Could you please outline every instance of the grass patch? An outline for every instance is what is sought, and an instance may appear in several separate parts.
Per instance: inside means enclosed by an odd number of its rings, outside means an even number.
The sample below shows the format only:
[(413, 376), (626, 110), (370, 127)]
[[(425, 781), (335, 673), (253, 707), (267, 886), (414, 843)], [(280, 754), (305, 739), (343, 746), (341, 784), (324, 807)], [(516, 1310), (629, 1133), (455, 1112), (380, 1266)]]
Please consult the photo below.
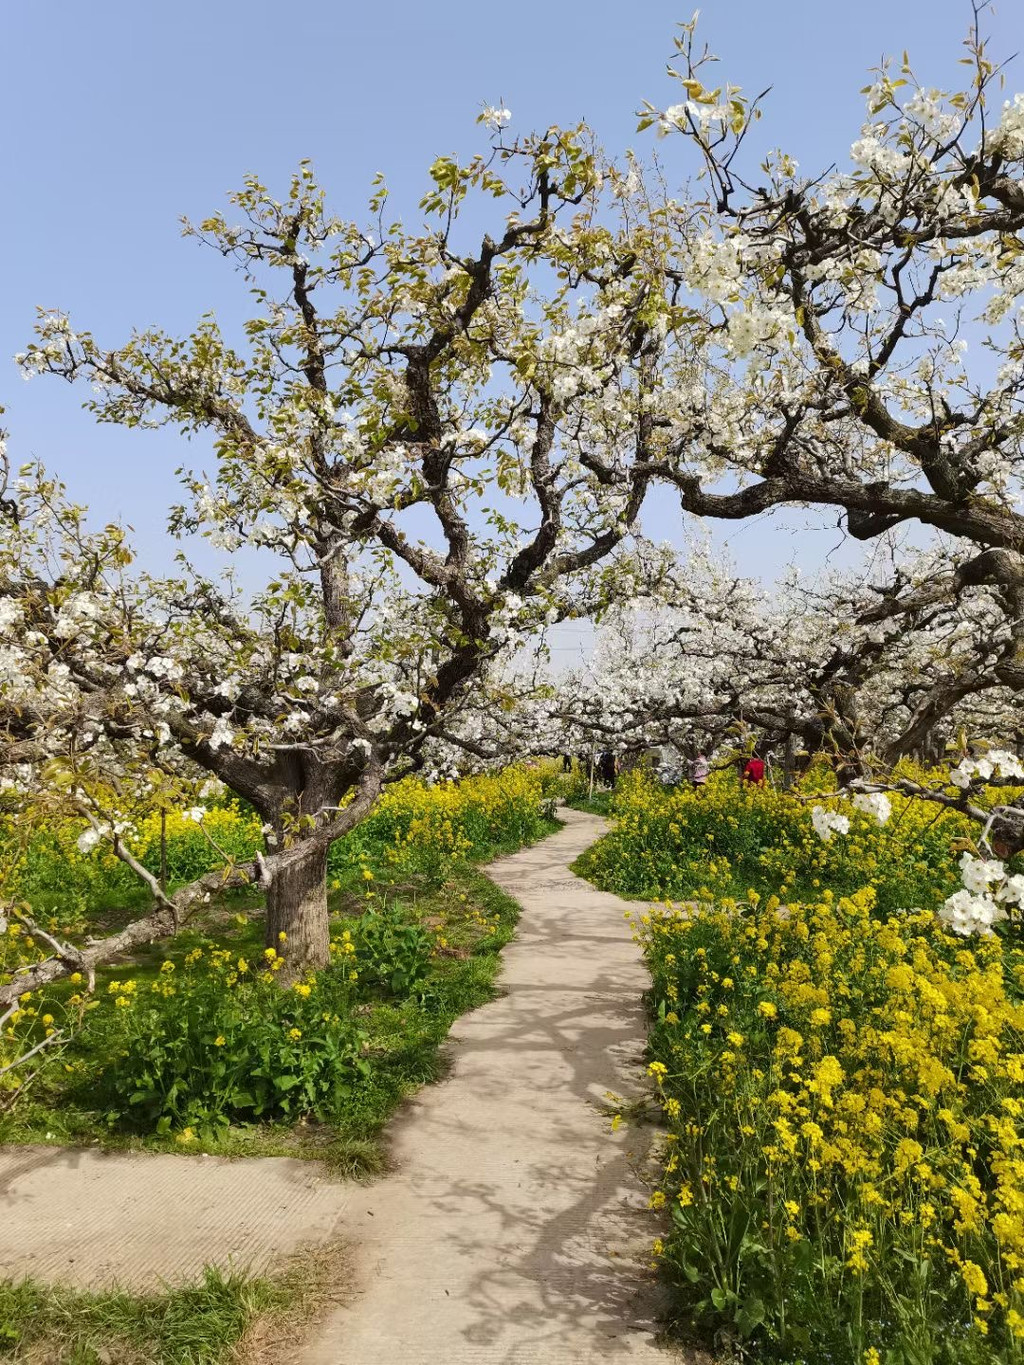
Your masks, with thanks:
[[(0, 1116), (0, 1143), (36, 1143), (248, 1157), (286, 1156), (319, 1160), (339, 1178), (372, 1177), (387, 1167), (386, 1124), (405, 1097), (447, 1069), (440, 1047), (456, 1017), (494, 997), (501, 949), (513, 936), (520, 907), (475, 866), (511, 852), (561, 827), (540, 804), (536, 781), (512, 773), (433, 790), (408, 787), (351, 838), (328, 868), (332, 938), (357, 940), (360, 949), (301, 985), (310, 1008), (346, 965), (360, 972), (334, 996), (332, 1023), (351, 1028), (359, 1039), (358, 1066), (329, 1063), (327, 1094), (303, 1103), (303, 1118), (243, 1123), (205, 1130), (188, 1115), (161, 1135), (134, 1116), (129, 1087), (109, 1082), (157, 1048), (171, 1049), (184, 1034), (186, 1007), (199, 1001), (187, 959), (198, 951), (204, 963), (223, 953), (233, 976), (240, 958), (255, 967), (263, 962), (263, 900), (251, 891), (220, 896), (176, 938), (147, 947), (97, 973), (96, 1009), (67, 1050), (38, 1075), (13, 1109)], [(0, 1283), (0, 1359), (24, 1365), (160, 1365), (164, 1364), (286, 1365), (303, 1335), (347, 1282), (337, 1253), (321, 1247), (268, 1279), (208, 1270), (199, 1284), (155, 1293), (88, 1293), (31, 1282)], [(119, 870), (88, 865), (63, 847), (34, 867), (38, 885), (75, 913), (73, 932), (106, 932), (131, 915), (104, 879)], [(41, 1029), (84, 988), (69, 979), (30, 1001), (29, 1027)], [(203, 1012), (195, 1061), (200, 1069), (228, 1053), (229, 1030)], [(311, 1020), (287, 1018), (281, 1037), (293, 1038), (292, 1053), (309, 1048), (323, 1013)], [(242, 1040), (262, 1021), (276, 987), (271, 976), (243, 1023)], [(231, 988), (227, 977), (213, 979), (200, 1003), (223, 1022), (221, 986)], [(48, 876), (65, 859), (67, 876), (94, 877), (67, 895)], [(373, 938), (371, 910), (393, 915), (395, 932)], [(197, 1071), (192, 1065), (179, 1071), (183, 1086), (195, 1091)], [(270, 1050), (274, 1082), (281, 1078), (282, 1052)], [(122, 1025), (143, 1000), (134, 1034)], [(229, 811), (221, 820), (229, 830), (243, 818)], [(162, 1013), (150, 1025), (154, 1000)]]
[(581, 795), (567, 797), (566, 804), (571, 808), (583, 812), (603, 816), (610, 815), (614, 791), (596, 790), (591, 797), (585, 792)]
[(284, 1285), (209, 1268), (199, 1283), (162, 1293), (137, 1295), (123, 1290), (104, 1293), (86, 1293), (63, 1286), (48, 1287), (31, 1280), (0, 1283), (0, 1359), (36, 1365), (172, 1365), (214, 1365), (229, 1358), (228, 1353), (258, 1315), (282, 1310), (289, 1299)]
[(282, 1365), (342, 1296), (347, 1282), (347, 1254), (343, 1246), (332, 1244), (289, 1257), (277, 1275), (252, 1276), (208, 1267), (196, 1283), (149, 1294), (120, 1289), (88, 1293), (65, 1285), (48, 1286), (33, 1280), (0, 1281), (0, 1359), (18, 1365), (222, 1365)]

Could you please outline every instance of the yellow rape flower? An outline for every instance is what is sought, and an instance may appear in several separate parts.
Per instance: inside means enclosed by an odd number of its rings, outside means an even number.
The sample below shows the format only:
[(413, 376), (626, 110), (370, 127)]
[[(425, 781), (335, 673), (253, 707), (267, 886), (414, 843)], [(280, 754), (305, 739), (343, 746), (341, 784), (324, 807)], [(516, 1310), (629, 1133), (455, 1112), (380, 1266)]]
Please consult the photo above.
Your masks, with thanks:
[(984, 1273), (979, 1265), (969, 1260), (963, 1263), (961, 1270), (962, 1277), (969, 1292), (976, 1298), (984, 1298), (988, 1293), (988, 1284)]

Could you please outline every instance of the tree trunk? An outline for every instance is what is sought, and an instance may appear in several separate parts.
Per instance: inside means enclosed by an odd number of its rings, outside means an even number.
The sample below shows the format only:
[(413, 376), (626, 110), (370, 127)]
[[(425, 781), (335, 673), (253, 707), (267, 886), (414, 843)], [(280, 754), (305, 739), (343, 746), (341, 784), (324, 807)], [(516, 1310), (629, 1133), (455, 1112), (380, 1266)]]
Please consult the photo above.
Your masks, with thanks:
[(293, 979), (308, 970), (318, 970), (329, 962), (329, 926), (326, 889), (326, 849), (315, 847), (301, 856), (294, 856), (276, 868), (266, 895), (266, 946), (275, 948), (286, 960), (287, 979)]

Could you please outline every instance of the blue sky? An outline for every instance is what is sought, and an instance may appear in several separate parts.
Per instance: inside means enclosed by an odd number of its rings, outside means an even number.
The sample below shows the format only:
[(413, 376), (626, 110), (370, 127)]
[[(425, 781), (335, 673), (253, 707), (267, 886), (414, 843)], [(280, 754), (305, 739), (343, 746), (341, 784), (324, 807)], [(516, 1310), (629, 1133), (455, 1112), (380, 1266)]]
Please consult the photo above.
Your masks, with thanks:
[[(473, 121), (483, 103), (506, 102), (517, 129), (587, 118), (610, 151), (653, 149), (651, 134), (636, 135), (633, 113), (645, 98), (662, 105), (678, 97), (664, 73), (675, 24), (692, 12), (655, 0), (630, 5), (529, 0), (499, 7), (460, 0), (380, 0), (368, 6), (312, 0), (298, 7), (265, 0), (176, 0), (173, 5), (29, 0), (5, 13), (5, 70), (0, 96), (0, 154), (7, 209), (0, 222), (0, 395), (16, 461), (39, 456), (103, 517), (129, 520), (147, 563), (166, 563), (162, 529), (178, 463), (203, 459), (171, 431), (143, 434), (98, 426), (79, 406), (84, 395), (46, 378), (25, 385), (10, 358), (29, 340), (36, 306), (61, 307), (105, 342), (121, 343), (134, 325), (187, 331), (203, 311), (214, 310), (228, 334), (245, 313), (245, 289), (220, 258), (179, 236), (178, 218), (211, 213), (248, 170), (273, 185), (282, 184), (301, 157), (312, 157), (336, 212), (359, 218), (375, 171), (385, 172), (396, 208), (411, 221), (429, 163), (442, 152), (471, 153), (484, 137)], [(701, 32), (722, 59), (720, 75), (752, 90), (772, 85), (761, 133), (765, 145), (782, 145), (809, 171), (841, 158), (860, 127), (866, 71), (883, 55), (909, 49), (917, 74), (929, 84), (951, 84), (970, 15), (963, 0), (774, 0), (710, 0), (702, 9)], [(842, 538), (836, 530), (808, 533), (800, 516), (717, 530), (744, 572), (772, 574), (796, 554), (809, 567)], [(1024, 47), (1024, 18), (1016, 0), (1005, 0), (985, 21), (1000, 57)], [(651, 525), (658, 534), (678, 536), (679, 519), (669, 506)], [(1024, 88), (1024, 66), (1011, 67), (1010, 86)]]

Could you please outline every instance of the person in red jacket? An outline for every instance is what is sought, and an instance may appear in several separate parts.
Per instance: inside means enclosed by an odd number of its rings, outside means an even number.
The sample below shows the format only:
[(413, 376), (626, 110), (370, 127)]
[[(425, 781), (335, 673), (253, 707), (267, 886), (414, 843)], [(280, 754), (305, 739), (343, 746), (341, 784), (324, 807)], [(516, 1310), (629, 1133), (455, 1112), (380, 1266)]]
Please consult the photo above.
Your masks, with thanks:
[(742, 773), (743, 780), (754, 785), (762, 785), (764, 781), (765, 769), (764, 761), (755, 753), (747, 762), (744, 767)]

